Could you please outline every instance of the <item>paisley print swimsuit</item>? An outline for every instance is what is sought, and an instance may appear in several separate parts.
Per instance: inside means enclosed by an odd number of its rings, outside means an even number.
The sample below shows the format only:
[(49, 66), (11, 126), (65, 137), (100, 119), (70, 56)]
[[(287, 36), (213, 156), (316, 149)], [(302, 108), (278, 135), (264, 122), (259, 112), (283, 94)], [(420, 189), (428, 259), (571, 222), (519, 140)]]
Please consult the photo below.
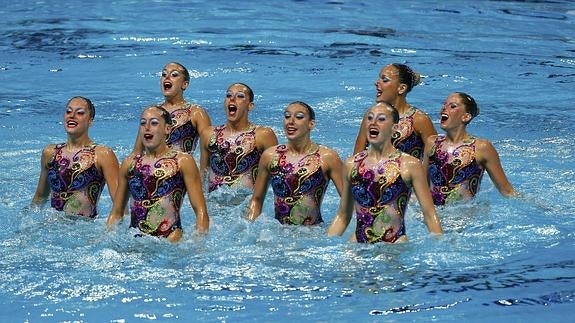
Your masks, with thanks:
[(252, 125), (249, 129), (241, 133), (236, 138), (226, 138), (224, 135), (225, 125), (214, 127), (214, 132), (208, 144), (208, 150), (210, 151), (209, 164), (209, 184), (208, 191), (212, 192), (222, 185), (234, 186), (242, 183), (242, 179), (247, 177), (247, 179), (253, 187), (261, 154), (256, 145), (256, 139), (255, 134), (256, 126)]
[(173, 121), (172, 125), (172, 129), (167, 140), (168, 146), (177, 150), (192, 154), (196, 147), (199, 137), (197, 129), (193, 125), (191, 121), (192, 110), (193, 106), (188, 102), (184, 107), (175, 110), (169, 113)]
[(401, 152), (396, 153), (395, 157), (381, 161), (372, 166), (366, 167), (365, 162), (368, 155), (365, 150), (355, 155), (350, 178), (352, 193), (354, 198), (357, 223), (355, 234), (357, 241), (363, 243), (388, 242), (392, 243), (406, 234), (404, 222), (404, 216), (411, 194), (411, 190), (400, 176)]
[(97, 203), (103, 189), (105, 183), (104, 176), (96, 166), (95, 161), (95, 154), (96, 144), (84, 147), (77, 151), (71, 152), (66, 151), (67, 144), (64, 143), (55, 145), (55, 154), (52, 160), (48, 164), (48, 179), (51, 190), (51, 206), (57, 210), (72, 214), (94, 218), (97, 216)]
[(418, 110), (411, 106), (406, 113), (402, 116), (396, 125), (395, 130), (392, 136), (392, 142), (395, 147), (400, 150), (421, 160), (422, 160), (423, 156), (424, 142), (419, 134), (416, 133), (414, 127), (414, 115)]
[(444, 205), (450, 201), (465, 200), (472, 198), (478, 192), (484, 170), (476, 161), (476, 138), (472, 137), (466, 140), (460, 145), (454, 148), (451, 153), (447, 151), (445, 140), (445, 135), (438, 135), (430, 152), (428, 171), (433, 200), (435, 205)]
[(271, 185), (275, 196), (274, 203), (276, 219), (282, 224), (315, 225), (323, 222), (320, 211), (320, 205), (327, 187), (328, 182), (322, 171), (321, 164), (321, 156), (319, 152), (319, 148), (296, 161), (290, 161), (288, 157), (288, 149), (286, 145), (279, 145), (276, 149), (277, 156), (272, 162), (270, 171)]
[(180, 210), (186, 190), (185, 184), (179, 168), (176, 150), (172, 150), (151, 164), (145, 163), (141, 154), (134, 157), (128, 169), (128, 184), (132, 199), (130, 208), (131, 214), (131, 221), (130, 226), (137, 228), (144, 233), (156, 236), (167, 236), (177, 229), (181, 229)]

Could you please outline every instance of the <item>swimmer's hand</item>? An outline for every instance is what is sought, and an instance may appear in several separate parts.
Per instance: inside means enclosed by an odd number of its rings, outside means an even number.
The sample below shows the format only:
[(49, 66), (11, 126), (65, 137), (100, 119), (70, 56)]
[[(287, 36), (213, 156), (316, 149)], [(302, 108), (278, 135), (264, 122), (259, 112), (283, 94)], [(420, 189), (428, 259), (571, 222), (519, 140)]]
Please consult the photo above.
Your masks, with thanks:
[(515, 198), (522, 198), (524, 197), (523, 194), (514, 190), (508, 197)]
[(253, 222), (254, 221), (258, 218), (261, 213), (261, 206), (259, 206), (252, 199), (246, 208), (244, 218), (249, 221)]
[(108, 230), (112, 230), (115, 225), (122, 220), (123, 216), (121, 213), (120, 215), (114, 214), (110, 214), (107, 219), (106, 221), (106, 225)]

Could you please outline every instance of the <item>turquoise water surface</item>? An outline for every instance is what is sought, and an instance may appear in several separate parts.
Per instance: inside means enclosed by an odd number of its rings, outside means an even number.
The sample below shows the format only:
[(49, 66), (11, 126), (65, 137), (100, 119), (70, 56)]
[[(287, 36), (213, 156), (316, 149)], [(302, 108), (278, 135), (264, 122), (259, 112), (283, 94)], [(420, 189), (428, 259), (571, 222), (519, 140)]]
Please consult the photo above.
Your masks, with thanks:
[[(67, 2), (25, 1), (3, 3), (0, 30), (0, 218), (5, 225), (0, 235), (0, 322), (273, 321), (394, 321), (563, 322), (575, 312), (575, 214), (574, 161), (575, 5), (572, 1), (235, 1), (159, 1)], [(150, 103), (162, 102), (158, 74), (167, 61), (180, 61), (192, 71), (192, 83), (185, 96), (205, 107), (216, 125), (224, 122), (223, 102), (225, 90), (233, 82), (249, 83), (256, 95), (256, 106), (251, 115), (252, 121), (271, 126), (283, 142), (282, 111), (290, 101), (305, 100), (317, 110), (317, 126), (312, 139), (337, 150), (343, 158), (350, 156), (363, 111), (375, 100), (374, 82), (382, 66), (394, 62), (406, 63), (421, 73), (424, 81), (411, 92), (407, 101), (427, 111), (435, 122), (444, 97), (456, 90), (474, 95), (482, 111), (469, 127), (471, 133), (491, 140), (499, 152), (505, 171), (522, 198), (503, 199), (486, 175), (475, 203), (438, 210), (446, 232), (439, 240), (428, 235), (416, 203), (409, 206), (406, 222), (410, 242), (403, 245), (360, 245), (347, 242), (354, 222), (342, 237), (325, 237), (325, 228), (284, 227), (275, 221), (269, 192), (262, 216), (252, 224), (242, 219), (246, 201), (229, 207), (234, 192), (217, 192), (209, 196), (210, 232), (203, 240), (191, 234), (195, 219), (188, 202), (183, 213), (184, 240), (176, 246), (154, 238), (134, 239), (125, 222), (114, 232), (105, 231), (105, 219), (112, 204), (105, 190), (95, 222), (70, 219), (52, 210), (26, 211), (35, 190), (40, 167), (40, 153), (45, 144), (67, 140), (62, 125), (63, 110), (68, 98), (79, 94), (93, 99), (98, 112), (90, 133), (94, 141), (111, 146), (121, 160), (131, 151), (141, 110)], [(329, 224), (340, 198), (330, 185), (321, 212)]]

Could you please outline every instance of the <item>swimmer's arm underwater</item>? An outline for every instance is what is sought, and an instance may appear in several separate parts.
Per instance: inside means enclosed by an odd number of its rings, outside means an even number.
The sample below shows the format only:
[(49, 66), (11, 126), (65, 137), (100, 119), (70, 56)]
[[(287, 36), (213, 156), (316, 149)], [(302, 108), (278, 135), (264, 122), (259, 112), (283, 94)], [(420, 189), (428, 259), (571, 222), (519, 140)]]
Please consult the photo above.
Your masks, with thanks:
[(128, 181), (127, 180), (128, 168), (131, 162), (131, 158), (126, 158), (122, 163), (120, 167), (118, 179), (118, 186), (115, 192), (112, 209), (109, 214), (106, 223), (108, 230), (112, 229), (115, 224), (121, 221), (125, 213), (129, 197)]
[(268, 166), (272, 159), (273, 155), (275, 151), (275, 145), (270, 148), (266, 149), (262, 155), (261, 155), (258, 167), (258, 174), (254, 186), (254, 191), (252, 196), (247, 207), (245, 218), (250, 221), (254, 221), (260, 216), (265, 198), (265, 196), (268, 190), (270, 174)]
[(48, 200), (50, 192), (50, 187), (48, 179), (48, 170), (47, 166), (49, 161), (53, 158), (54, 154), (54, 145), (47, 145), (43, 150), (41, 158), (41, 170), (36, 190), (30, 205), (39, 207), (43, 206)]

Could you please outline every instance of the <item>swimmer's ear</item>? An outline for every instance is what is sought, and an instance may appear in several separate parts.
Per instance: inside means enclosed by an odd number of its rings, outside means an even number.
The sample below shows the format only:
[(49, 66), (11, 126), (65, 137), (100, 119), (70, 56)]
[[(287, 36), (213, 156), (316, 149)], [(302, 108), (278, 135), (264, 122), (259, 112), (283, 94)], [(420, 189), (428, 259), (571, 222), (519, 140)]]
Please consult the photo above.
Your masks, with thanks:
[(254, 102), (250, 102), (248, 106), (248, 111), (250, 111), (255, 107), (255, 103)]
[(313, 130), (314, 129), (316, 124), (315, 120), (310, 120), (310, 126), (309, 124), (310, 130)]
[(189, 85), (189, 81), (184, 81), (183, 85), (182, 86), (182, 91), (185, 91)]
[(407, 85), (405, 83), (401, 83), (398, 88), (398, 93), (401, 95), (403, 95), (407, 89)]
[(462, 117), (462, 121), (466, 124), (470, 122), (473, 117), (472, 116), (470, 113), (466, 112), (467, 113), (464, 113)]

